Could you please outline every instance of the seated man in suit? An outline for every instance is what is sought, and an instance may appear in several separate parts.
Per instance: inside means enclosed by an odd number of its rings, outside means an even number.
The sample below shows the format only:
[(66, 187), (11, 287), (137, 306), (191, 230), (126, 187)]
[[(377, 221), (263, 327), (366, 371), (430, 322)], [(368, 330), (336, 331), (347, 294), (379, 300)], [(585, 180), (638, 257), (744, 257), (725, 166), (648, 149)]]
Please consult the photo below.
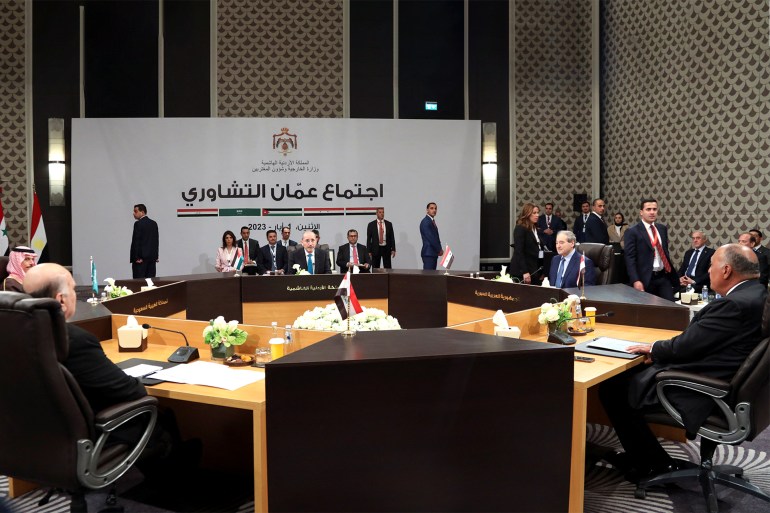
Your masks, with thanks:
[(272, 274), (277, 274), (279, 275), (288, 273), (289, 263), (289, 257), (287, 249), (282, 245), (277, 243), (277, 231), (272, 229), (267, 231), (267, 236), (268, 244), (261, 248), (260, 247), (257, 265), (257, 272), (262, 275), (268, 272)]
[(340, 272), (345, 272), (357, 265), (361, 272), (369, 272), (371, 265), (371, 259), (365, 245), (358, 243), (358, 233), (356, 229), (351, 229), (346, 233), (349, 243), (339, 247), (336, 262)]
[(331, 274), (331, 261), (330, 263), (328, 252), (324, 251), (316, 251), (317, 237), (313, 231), (308, 230), (304, 232), (301, 242), (303, 250), (294, 251), (289, 258), (289, 274), (297, 274), (293, 266), (296, 265), (312, 274)]
[(290, 239), (291, 233), (291, 226), (282, 226), (282, 238), (280, 244), (287, 248), (290, 246), (298, 246), (298, 243), (295, 241)]
[(703, 285), (710, 287), (709, 268), (714, 250), (706, 246), (708, 239), (702, 231), (694, 231), (692, 234), (692, 248), (685, 253), (682, 264), (678, 271), (681, 286), (684, 287), (691, 285), (696, 292), (701, 292)]
[[(599, 390), (600, 399), (626, 452), (607, 455), (606, 459), (625, 472), (630, 482), (675, 470), (675, 463), (659, 443), (643, 418), (646, 410), (661, 408), (656, 393), (655, 375), (662, 370), (680, 370), (729, 381), (749, 354), (762, 339), (761, 321), (768, 290), (756, 281), (758, 274), (758, 258), (750, 248), (734, 244), (728, 244), (719, 248), (712, 256), (709, 272), (712, 289), (723, 297), (709, 303), (695, 315), (685, 331), (672, 339), (631, 346), (628, 351), (646, 356), (645, 363), (602, 383)], [(714, 404), (710, 398), (683, 389), (667, 394), (675, 408), (682, 413), (684, 427), (689, 434), (695, 433), (713, 410)]]
[(573, 288), (583, 285), (583, 279), (586, 286), (595, 284), (596, 276), (594, 264), (590, 258), (585, 257), (585, 270), (583, 277), (579, 277), (580, 263), (581, 254), (575, 251), (576, 237), (573, 232), (566, 230), (561, 230), (556, 237), (556, 250), (559, 256), (555, 256), (552, 260), (549, 275), (549, 281), (552, 286), (562, 288)]

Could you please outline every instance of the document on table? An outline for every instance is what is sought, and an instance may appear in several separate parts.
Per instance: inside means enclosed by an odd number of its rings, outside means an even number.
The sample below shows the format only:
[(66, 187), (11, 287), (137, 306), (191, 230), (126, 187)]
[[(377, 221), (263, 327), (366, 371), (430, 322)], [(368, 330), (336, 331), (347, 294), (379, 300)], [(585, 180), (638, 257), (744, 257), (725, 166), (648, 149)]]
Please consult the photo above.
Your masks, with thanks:
[(587, 347), (612, 351), (628, 353), (628, 347), (639, 345), (641, 343), (607, 337), (598, 337), (587, 344)]
[(172, 382), (207, 386), (226, 389), (232, 391), (265, 378), (264, 373), (245, 370), (238, 370), (230, 368), (222, 364), (198, 361), (180, 365), (151, 374), (150, 378)]
[(126, 374), (132, 377), (140, 378), (156, 372), (162, 370), (164, 367), (160, 366), (145, 364), (139, 364), (137, 365), (123, 369)]

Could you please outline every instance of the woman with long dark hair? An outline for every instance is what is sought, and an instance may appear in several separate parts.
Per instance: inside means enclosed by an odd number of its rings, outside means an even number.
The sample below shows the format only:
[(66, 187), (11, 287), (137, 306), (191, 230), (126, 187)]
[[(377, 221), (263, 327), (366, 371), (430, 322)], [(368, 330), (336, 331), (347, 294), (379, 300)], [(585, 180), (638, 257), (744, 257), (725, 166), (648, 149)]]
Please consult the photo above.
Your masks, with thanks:
[(538, 207), (531, 203), (525, 203), (517, 220), (513, 233), (514, 250), (510, 265), (510, 273), (511, 277), (519, 278), (524, 284), (539, 284), (543, 273), (539, 271), (542, 248), (537, 228), (537, 223), (540, 211)]

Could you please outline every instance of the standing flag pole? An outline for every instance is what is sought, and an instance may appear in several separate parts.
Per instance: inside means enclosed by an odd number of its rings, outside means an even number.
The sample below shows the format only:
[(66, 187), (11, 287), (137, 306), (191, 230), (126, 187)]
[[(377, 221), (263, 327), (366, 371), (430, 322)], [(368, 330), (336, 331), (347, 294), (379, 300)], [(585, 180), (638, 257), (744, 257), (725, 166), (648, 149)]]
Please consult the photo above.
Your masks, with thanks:
[(96, 267), (93, 256), (90, 256), (90, 275), (92, 287), (92, 297), (87, 301), (93, 305), (96, 305), (98, 302), (97, 296), (98, 292), (98, 287), (97, 272)]
[(581, 300), (586, 300), (585, 293), (585, 274), (586, 270), (585, 257), (584, 253), (580, 252), (580, 266), (578, 276), (578, 281), (577, 285), (580, 285), (581, 278), (582, 276), (582, 285)]
[(5, 221), (4, 216), (2, 205), (2, 187), (0, 187), (0, 255), (7, 256), (9, 253), (9, 245), (7, 233), (7, 226)]
[(351, 273), (348, 271), (344, 276), (342, 281), (335, 295), (335, 303), (343, 321), (347, 319), (347, 330), (341, 334), (345, 336), (351, 336), (355, 334), (350, 325), (350, 313), (361, 313), (363, 310), (358, 301), (350, 279)]

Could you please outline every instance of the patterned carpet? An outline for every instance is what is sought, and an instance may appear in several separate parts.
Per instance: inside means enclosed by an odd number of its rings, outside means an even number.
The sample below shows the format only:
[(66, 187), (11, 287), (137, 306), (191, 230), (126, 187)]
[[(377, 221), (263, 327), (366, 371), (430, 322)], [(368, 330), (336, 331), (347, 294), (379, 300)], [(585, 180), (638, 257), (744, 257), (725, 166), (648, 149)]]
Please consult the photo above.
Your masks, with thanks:
[[(584, 512), (589, 513), (620, 513), (635, 512), (658, 513), (692, 513), (705, 511), (705, 503), (697, 483), (683, 487), (669, 487), (649, 490), (646, 499), (635, 499), (634, 494), (635, 485), (624, 481), (621, 473), (605, 462), (601, 461), (587, 468)], [(125, 475), (118, 490), (119, 502), (128, 513), (210, 512), (237, 513), (253, 511), (253, 501), (243, 497), (217, 500), (216, 507), (198, 499), (180, 501), (174, 492), (155, 494), (142, 489), (141, 474), (136, 472)], [(747, 478), (761, 489), (770, 491), (770, 430), (767, 430), (754, 440), (735, 447), (719, 447), (715, 456), (716, 463), (728, 463), (743, 467)], [(42, 490), (37, 490), (9, 502), (12, 513), (67, 513), (69, 509), (69, 496), (55, 493), (48, 505), (38, 506), (38, 502), (46, 493)], [(770, 503), (717, 485), (720, 511), (732, 513), (770, 512)], [(589, 424), (587, 431), (588, 442), (606, 447), (621, 448), (611, 427)], [(663, 440), (662, 445), (674, 457), (698, 462), (699, 444), (694, 442), (680, 443)], [(94, 493), (87, 496), (90, 511), (97, 511), (104, 507), (105, 493)], [(8, 497), (8, 479), (0, 475), (0, 497)], [(209, 487), (204, 483), (196, 483), (199, 491), (204, 491)]]

